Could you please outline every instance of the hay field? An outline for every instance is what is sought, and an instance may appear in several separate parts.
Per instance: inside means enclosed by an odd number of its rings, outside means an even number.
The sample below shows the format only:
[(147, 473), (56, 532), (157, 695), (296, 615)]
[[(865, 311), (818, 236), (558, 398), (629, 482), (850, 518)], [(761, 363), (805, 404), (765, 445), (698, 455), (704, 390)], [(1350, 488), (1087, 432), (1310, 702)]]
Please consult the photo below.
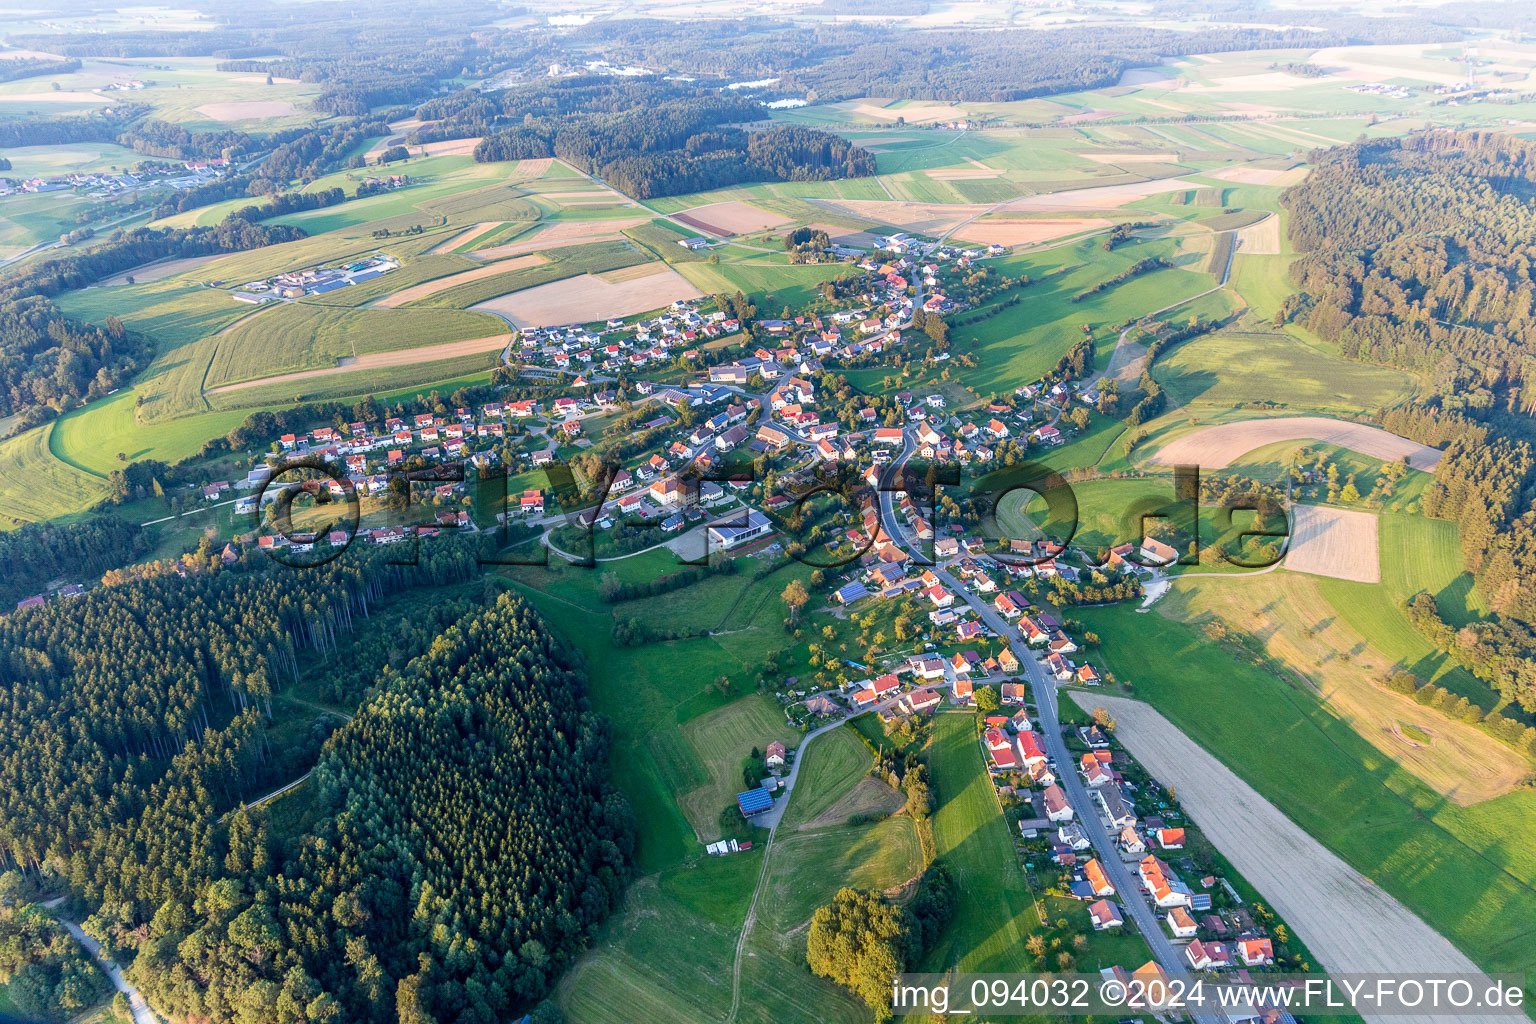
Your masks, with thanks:
[[(1443, 797), (1463, 807), (1499, 798), (1515, 790), (1531, 768), (1527, 761), (1474, 726), (1456, 720), (1381, 686), (1379, 681), (1404, 663), (1400, 651), (1383, 649), (1376, 632), (1339, 614), (1329, 581), (1287, 571), (1275, 571), (1259, 577), (1199, 578), (1178, 581), (1156, 609), (1163, 616), (1197, 626), (1219, 618), (1230, 630), (1244, 632), (1259, 641), (1264, 651), (1284, 664), (1281, 678), (1288, 684), (1305, 686), (1335, 715), (1369, 743)], [(1385, 602), (1396, 600), (1389, 592), (1377, 589), (1360, 593), (1358, 600)], [(1409, 738), (1411, 730), (1429, 740)], [(1453, 680), (1440, 679), (1441, 685), (1454, 686)]]
[(699, 298), (702, 293), (678, 273), (665, 264), (655, 263), (649, 273), (636, 277), (634, 271), (613, 275), (584, 274), (523, 289), (471, 306), (473, 310), (495, 313), (520, 327), (587, 322), (627, 316), (662, 307), (680, 299)]
[(1293, 526), (1285, 567), (1292, 571), (1369, 583), (1381, 582), (1377, 515), (1373, 513), (1297, 503), (1293, 509)]
[(1032, 244), (1069, 236), (1083, 231), (1109, 227), (1113, 222), (1100, 218), (1021, 219), (985, 217), (976, 219), (954, 230), (953, 237), (958, 241), (970, 241), (987, 244), (1016, 245)]
[(1280, 218), (1274, 214), (1270, 214), (1265, 219), (1237, 230), (1238, 253), (1249, 255), (1277, 255), (1281, 253)]
[(514, 242), (495, 246), (468, 253), (473, 259), (490, 260), (589, 242), (622, 240), (623, 229), (650, 222), (650, 217), (626, 217), (616, 219), (560, 221), (548, 224)]
[(1268, 419), (1247, 420), (1204, 428), (1182, 436), (1164, 445), (1153, 457), (1153, 461), (1164, 465), (1197, 464), (1206, 469), (1226, 468), (1236, 458), (1256, 448), (1282, 441), (1312, 440), (1341, 446), (1384, 461), (1406, 458), (1410, 467), (1433, 472), (1442, 454), (1437, 450), (1408, 440), (1377, 427), (1320, 417), (1281, 417)]
[(536, 254), (528, 254), (459, 273), (441, 277), (408, 287), (385, 296), (370, 304), (377, 308), (394, 308), (414, 300), (424, 298), (452, 287), (504, 273), (547, 262), (543, 256)]
[(509, 333), (407, 349), (369, 353), (354, 357), (341, 357), (335, 366), (288, 373), (230, 384), (210, 389), (209, 394), (219, 394), (276, 384), (306, 380), (339, 374), (429, 363), (503, 350), (511, 341), (512, 335)]

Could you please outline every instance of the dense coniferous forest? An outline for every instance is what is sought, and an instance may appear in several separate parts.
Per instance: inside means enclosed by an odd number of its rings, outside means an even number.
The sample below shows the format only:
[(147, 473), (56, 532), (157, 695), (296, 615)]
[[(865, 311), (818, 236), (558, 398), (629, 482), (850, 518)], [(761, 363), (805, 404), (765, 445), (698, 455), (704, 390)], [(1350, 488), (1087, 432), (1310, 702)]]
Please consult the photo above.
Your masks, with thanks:
[(1334, 45), (1346, 42), (1347, 36), (1296, 29), (1232, 28), (1193, 32), (1105, 27), (1036, 31), (915, 30), (841, 24), (811, 27), (759, 21), (707, 21), (690, 23), (683, 32), (672, 22), (643, 19), (595, 22), (573, 33), (573, 41), (597, 47), (611, 60), (689, 73), (716, 75), (728, 81), (779, 77), (776, 91), (821, 102), (868, 96), (934, 100), (1000, 102), (1113, 85), (1128, 66), (1155, 64), (1160, 57), (1215, 51)]
[(70, 524), (34, 523), (0, 534), (0, 608), (8, 607), (21, 598), (42, 592), (51, 580), (60, 579), (70, 582), (85, 583), (108, 569), (129, 563), (149, 549), (148, 539), (140, 525), (112, 516), (101, 516)]
[(1463, 558), (1496, 612), (1524, 625), (1494, 621), (1481, 628), (1487, 637), (1466, 640), (1479, 672), (1528, 709), (1536, 708), (1536, 673), (1514, 661), (1536, 657), (1526, 626), (1536, 622), (1536, 535), (1536, 461), (1529, 446), (1536, 437), (1536, 304), (1536, 144), (1500, 134), (1434, 131), (1395, 140), (1374, 140), (1312, 154), (1314, 173), (1285, 193), (1292, 244), (1305, 254), (1290, 271), (1303, 297), (1286, 311), (1351, 357), (1415, 370), (1427, 381), (1429, 393), (1417, 408), (1394, 410), (1383, 419), (1391, 428), (1446, 449), (1423, 503), (1426, 512), (1459, 523)]
[[(464, 582), (476, 572), (474, 541), (423, 545), (417, 567), (393, 566), (387, 549), (358, 550), (315, 570), (273, 570), (258, 561), (223, 569), (213, 556), (190, 576), (141, 579), (0, 618), (0, 866), (68, 885), (69, 903), (158, 1006), (175, 1017), (216, 1021), (495, 1021), (536, 999), (618, 899), (629, 877), (634, 825), (628, 806), (606, 783), (607, 726), (586, 704), (584, 676), (524, 603), (507, 594), (487, 610), (456, 600), (402, 634), (384, 602), (401, 589)], [(303, 743), (277, 743), (270, 731), (276, 689), (342, 659), (373, 669), (368, 702), (325, 743), (311, 785), (318, 824), (310, 836), (273, 837), (262, 813), (240, 811), (239, 803), (305, 772), (325, 735), (322, 718)], [(379, 611), (390, 635), (358, 646)], [(332, 697), (360, 696), (364, 681), (352, 674)]]
[(463, 135), (480, 134), (491, 125), (515, 121), (516, 126), (487, 136), (474, 149), (479, 162), (556, 156), (639, 199), (713, 189), (748, 181), (798, 181), (867, 176), (876, 172), (873, 155), (830, 133), (790, 125), (752, 133), (730, 125), (760, 118), (763, 108), (748, 99), (718, 96), (658, 81), (614, 83), (612, 79), (571, 79), (551, 88), (542, 85), (504, 92), (494, 102), (472, 90), (422, 106), (417, 116), (447, 115)]

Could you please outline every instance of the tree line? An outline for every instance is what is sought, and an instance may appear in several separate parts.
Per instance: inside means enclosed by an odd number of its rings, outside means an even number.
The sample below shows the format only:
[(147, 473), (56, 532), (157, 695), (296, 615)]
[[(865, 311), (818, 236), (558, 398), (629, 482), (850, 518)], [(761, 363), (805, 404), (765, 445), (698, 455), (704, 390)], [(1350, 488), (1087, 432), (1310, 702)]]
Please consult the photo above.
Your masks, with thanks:
[[(730, 125), (759, 118), (761, 108), (749, 100), (687, 93), (660, 82), (653, 90), (636, 92), (635, 99), (646, 103), (617, 112), (569, 113), (542, 119), (525, 110), (523, 123), (487, 136), (475, 148), (475, 159), (480, 162), (557, 157), (603, 180), (620, 191), (640, 199), (713, 189), (750, 181), (804, 181), (873, 175), (875, 159), (866, 151), (831, 133), (797, 126), (782, 126), (751, 133)], [(521, 96), (503, 100), (503, 108), (518, 109)]]
[(1536, 411), (1536, 291), (1531, 285), (1536, 243), (1536, 144), (1516, 137), (1482, 132), (1429, 131), (1390, 141), (1363, 140), (1346, 147), (1313, 154), (1314, 173), (1283, 194), (1293, 246), (1304, 253), (1290, 271), (1305, 300), (1291, 305), (1288, 314), (1333, 343), (1348, 357), (1413, 370), (1426, 382), (1424, 398), (1382, 416), (1388, 428), (1445, 449), (1421, 504), (1426, 514), (1453, 520), (1459, 525), (1462, 559), (1495, 613), (1449, 649), (1461, 653), (1506, 696), (1529, 709), (1536, 705), (1536, 670), (1522, 638), (1536, 619), (1536, 594), (1528, 583), (1536, 569), (1536, 465), (1532, 413)]
[(110, 568), (122, 565), (147, 552), (150, 542), (139, 524), (113, 516), (97, 516), (74, 523), (28, 523), (16, 530), (0, 533), (0, 565), (5, 569), (0, 575), (0, 609), (24, 597), (41, 592), (54, 579), (85, 583)]

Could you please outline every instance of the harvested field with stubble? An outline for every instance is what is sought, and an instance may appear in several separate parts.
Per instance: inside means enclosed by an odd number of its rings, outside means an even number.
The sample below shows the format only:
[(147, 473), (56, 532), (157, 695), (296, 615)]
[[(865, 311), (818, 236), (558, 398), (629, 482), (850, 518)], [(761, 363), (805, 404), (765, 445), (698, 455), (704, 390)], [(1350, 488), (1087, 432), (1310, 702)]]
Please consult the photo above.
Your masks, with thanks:
[[(1385, 688), (1380, 683), (1403, 665), (1399, 651), (1384, 653), (1379, 633), (1340, 616), (1324, 582), (1310, 575), (1281, 571), (1250, 577), (1180, 579), (1155, 608), (1161, 616), (1199, 628), (1218, 618), (1232, 632), (1246, 632), (1266, 653), (1284, 664), (1286, 683), (1307, 684), (1330, 713), (1344, 722), (1366, 741), (1448, 801), (1465, 808), (1512, 793), (1531, 769), (1529, 762), (1507, 746), (1494, 742), (1481, 730)], [(1397, 603), (1397, 597), (1377, 591), (1369, 600)]]
[(1093, 153), (1085, 152), (1077, 155), (1096, 163), (1115, 165), (1130, 163), (1150, 162), (1157, 163), (1176, 163), (1179, 158), (1177, 153), (1168, 152), (1152, 153), (1132, 152), (1110, 153)]
[(626, 217), (615, 219), (562, 221), (551, 223), (514, 242), (491, 247), (468, 253), (474, 259), (491, 260), (538, 251), (591, 242), (621, 240), (623, 229), (651, 222), (649, 218)]
[[(1104, 706), (1117, 721), (1117, 737), (1155, 778), (1177, 789), (1180, 802), (1216, 847), (1280, 914), (1330, 973), (1477, 972), (1474, 963), (1412, 912), (1326, 848), (1150, 705), (1124, 698), (1072, 692), (1073, 699), (1086, 710)], [(1363, 1014), (1373, 1024), (1411, 1024), (1424, 1018)], [(1456, 1018), (1460, 1021), (1494, 1024), (1510, 1018), (1483, 1015)]]
[(228, 253), (217, 253), (208, 255), (167, 260), (144, 266), (114, 276), (99, 282), (98, 286), (118, 286), (128, 284), (128, 278), (132, 277), (135, 284), (150, 283), (193, 270), (223, 258)]
[(490, 231), (501, 226), (505, 222), (497, 221), (490, 221), (475, 224), (466, 229), (451, 236), (446, 240), (433, 247), (429, 252), (433, 254), (439, 254), (448, 253), (461, 246), (469, 243)]
[(1238, 253), (1253, 255), (1277, 255), (1281, 252), (1280, 219), (1277, 215), (1272, 214), (1257, 223), (1237, 230)]
[(675, 219), (711, 234), (725, 236), (747, 234), (772, 228), (788, 223), (790, 219), (779, 214), (764, 210), (741, 201), (727, 201), (695, 207), (674, 215)]
[(1151, 460), (1162, 465), (1198, 464), (1204, 469), (1221, 469), (1250, 450), (1283, 441), (1311, 440), (1341, 446), (1386, 462), (1406, 458), (1411, 468), (1432, 472), (1439, 463), (1441, 452), (1376, 427), (1321, 417), (1279, 417), (1241, 421), (1203, 428), (1181, 436), (1160, 447)]
[(212, 120), (226, 122), (252, 119), (280, 117), (295, 114), (295, 109), (288, 101), (264, 101), (225, 102), (205, 104), (194, 109)]
[(293, 372), (211, 388), (208, 394), (217, 394), (270, 385), (307, 380), (339, 374), (429, 363), (503, 350), (510, 343), (512, 335), (503, 334), (421, 347), (364, 354), (360, 356), (340, 358), (336, 366)]
[(1111, 209), (1134, 200), (1182, 188), (1196, 187), (1197, 183), (1177, 178), (1157, 178), (1144, 181), (1075, 189), (1024, 197), (1007, 203), (1002, 209), (1025, 211), (1047, 211), (1071, 209)]
[(666, 306), (676, 300), (698, 298), (703, 294), (673, 269), (662, 263), (644, 264), (652, 271), (639, 277), (633, 268), (625, 268), (622, 272), (598, 275), (584, 274), (519, 290), (475, 305), (471, 309), (500, 315), (520, 327), (587, 322), (631, 315)]
[(455, 286), (547, 262), (543, 256), (536, 254), (522, 256), (496, 262), (479, 268), (441, 277), (412, 286), (383, 297), (370, 304), (377, 308), (395, 308), (417, 299), (421, 299)]
[(1276, 179), (1289, 172), (1274, 169), (1241, 165), (1205, 172), (1207, 176), (1225, 181), (1243, 184), (1271, 185)]
[(1026, 245), (1063, 238), (1084, 231), (1110, 227), (1113, 222), (1099, 218), (1021, 219), (983, 217), (955, 229), (953, 236), (956, 240), (1005, 245)]
[(1368, 583), (1380, 582), (1378, 519), (1375, 513), (1301, 504), (1293, 506), (1293, 526), (1284, 567), (1292, 571)]

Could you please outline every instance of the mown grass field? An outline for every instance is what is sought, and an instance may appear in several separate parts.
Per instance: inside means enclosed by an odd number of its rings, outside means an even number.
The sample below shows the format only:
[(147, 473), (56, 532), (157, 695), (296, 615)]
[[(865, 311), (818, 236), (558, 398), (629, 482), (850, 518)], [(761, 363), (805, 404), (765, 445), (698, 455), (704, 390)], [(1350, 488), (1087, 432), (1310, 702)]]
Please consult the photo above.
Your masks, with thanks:
[(1382, 514), (1379, 524), (1382, 582), (1379, 586), (1342, 580), (1319, 579), (1319, 589), (1336, 612), (1375, 647), (1414, 674), (1460, 694), (1487, 711), (1503, 705), (1500, 697), (1489, 685), (1457, 665), (1417, 631), (1407, 617), (1405, 603), (1420, 591), (1432, 594), (1447, 621), (1461, 625), (1487, 614), (1487, 605), (1468, 574), (1461, 569), (1458, 531), (1453, 523), (1411, 515)]
[[(1385, 689), (1381, 684), (1401, 662), (1378, 648), (1371, 633), (1363, 633), (1328, 600), (1322, 577), (1279, 570), (1256, 577), (1193, 580), (1178, 583), (1156, 606), (1161, 615), (1201, 627), (1218, 617), (1228, 630), (1254, 637), (1254, 649), (1274, 658), (1288, 681), (1301, 683), (1325, 702), (1327, 710), (1435, 792), (1463, 806), (1508, 794), (1532, 769), (1531, 761), (1475, 728)], [(1451, 689), (1469, 682), (1476, 688), (1468, 697), (1492, 704), (1487, 691), (1468, 676), (1440, 680)], [(1359, 601), (1386, 605), (1387, 596), (1378, 590), (1355, 595)], [(1432, 739), (1417, 743), (1400, 728), (1405, 721)]]
[(1401, 371), (1345, 359), (1333, 353), (1309, 345), (1286, 333), (1222, 331), (1194, 338), (1167, 351), (1154, 364), (1153, 375), (1179, 406), (1229, 406), (1252, 401), (1278, 402), (1289, 408), (1347, 413), (1369, 412), (1393, 404), (1413, 389), (1413, 378)]
[[(995, 261), (992, 265), (1005, 276), (1028, 275), (1032, 282), (1024, 288), (1022, 302), (976, 324), (956, 325), (950, 333), (954, 351), (974, 353), (981, 365), (965, 374), (965, 382), (982, 394), (1005, 391), (1040, 378), (1082, 337), (1085, 324), (1096, 331), (1105, 360), (1115, 341), (1111, 326), (1132, 320), (1212, 287), (1216, 280), (1202, 270), (1204, 258), (1199, 252), (1185, 252), (1178, 238), (1164, 238), (1105, 252), (1094, 238), (1034, 254)], [(1118, 275), (1137, 260), (1158, 255), (1175, 262), (1173, 267), (1147, 272), (1074, 303), (1072, 298), (1086, 289)]]
[(777, 316), (786, 308), (793, 311), (811, 302), (816, 296), (817, 287), (823, 282), (849, 274), (851, 269), (838, 264), (795, 265), (767, 262), (767, 254), (755, 254), (762, 262), (725, 262), (715, 265), (704, 262), (678, 262), (675, 267), (691, 284), (707, 295), (720, 294), (733, 294), (738, 291), (755, 296), (760, 315)]
[[(264, 76), (250, 72), (218, 72), (215, 57), (158, 57), (150, 58), (85, 59), (77, 72), (0, 84), (0, 115), (17, 116), (30, 112), (53, 114), (68, 112), (71, 108), (96, 109), (110, 105), (114, 98), (128, 98), (153, 107), (152, 116), (186, 126), (190, 131), (211, 130), (227, 127), (260, 133), (301, 126), (330, 119), (310, 108), (310, 100), (322, 90), (318, 84), (283, 80), (267, 85)], [(292, 108), (289, 113), (264, 112), (252, 117), (243, 109), (218, 106), (224, 104), (264, 103), (285, 102)], [(48, 91), (56, 80), (61, 95), (89, 94), (92, 98), (73, 103), (29, 98)], [(133, 91), (90, 94), (90, 90), (132, 79), (143, 80), (147, 87)], [(123, 27), (143, 29), (142, 25), (126, 22)], [(198, 107), (210, 107), (212, 112), (200, 111)], [(137, 158), (119, 166), (138, 163)]]
[(46, 424), (0, 443), (0, 528), (9, 529), (24, 523), (52, 519), (84, 511), (107, 494), (107, 481), (56, 459), (50, 450), (49, 437), (56, 424)]
[(923, 969), (934, 971), (953, 969), (963, 972), (1024, 972), (1032, 968), (1023, 943), (1040, 925), (1022, 873), (1019, 868), (1009, 827), (996, 800), (983, 760), (973, 717), (946, 713), (935, 718), (929, 752), (931, 777), (938, 805), (932, 821), (937, 855), (947, 866), (955, 882), (958, 898), (952, 922), (924, 958)]
[(771, 698), (760, 694), (751, 694), (685, 723), (681, 730), (683, 737), (695, 752), (698, 764), (704, 769), (707, 782), (689, 791), (677, 791), (679, 804), (701, 840), (708, 842), (721, 836), (719, 818), (722, 810), (735, 805), (735, 796), (745, 788), (741, 765), (755, 747), (762, 757), (769, 742), (779, 740), (791, 749), (799, 743), (799, 732), (786, 723), (783, 712)]
[(871, 764), (871, 753), (852, 729), (844, 727), (832, 730), (817, 739), (803, 755), (794, 797), (784, 815), (780, 827), (787, 830), (801, 827), (834, 806), (868, 775)]
[(1120, 679), (1133, 682), (1137, 696), (1151, 703), (1322, 842), (1427, 921), (1486, 969), (1528, 972), (1536, 963), (1528, 927), (1508, 924), (1536, 920), (1536, 854), (1527, 838), (1536, 826), (1536, 792), (1525, 789), (1469, 807), (1459, 807), (1436, 794), (1328, 712), (1305, 687), (1238, 660), (1182, 623), (1159, 618), (1155, 628), (1128, 606), (1074, 609), (1074, 615), (1105, 639), (1104, 660)]
[(334, 366), (338, 359), (370, 353), (414, 348), (505, 333), (504, 323), (492, 317), (460, 310), (404, 308), (391, 310), (326, 306), (306, 301), (271, 306), (244, 320), (216, 338), (203, 385), (208, 389), (231, 383), (262, 378), (291, 371)]

